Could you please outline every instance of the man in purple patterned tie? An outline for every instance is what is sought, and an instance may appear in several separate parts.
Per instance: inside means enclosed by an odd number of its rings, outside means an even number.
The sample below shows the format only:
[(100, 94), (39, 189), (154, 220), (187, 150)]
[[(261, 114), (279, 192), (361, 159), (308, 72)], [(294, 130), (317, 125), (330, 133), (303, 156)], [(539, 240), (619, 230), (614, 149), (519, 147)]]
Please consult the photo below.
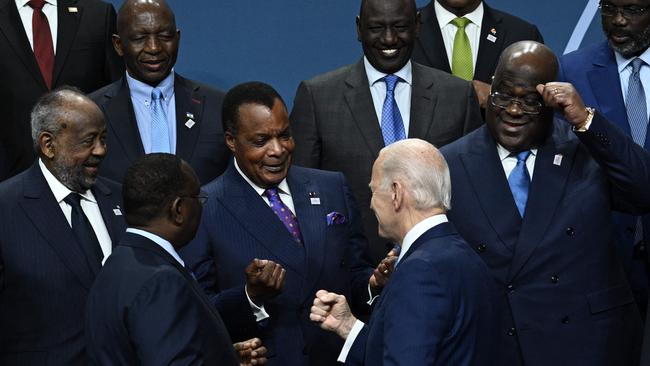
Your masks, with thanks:
[[(342, 174), (292, 166), (293, 141), (286, 107), (280, 95), (270, 86), (259, 82), (251, 82), (236, 86), (225, 96), (222, 116), (227, 146), (235, 157), (224, 174), (204, 187), (209, 197), (196, 238), (180, 253), (219, 310), (234, 340), (260, 337), (267, 348), (268, 365), (333, 365), (343, 341), (309, 321), (309, 311), (315, 292), (322, 288), (345, 294), (357, 314), (367, 314), (374, 294), (381, 288), (391, 270), (392, 259), (386, 259), (375, 271), (369, 264), (367, 242), (362, 233), (359, 214), (349, 189)], [(263, 262), (269, 260), (287, 272), (282, 290), (259, 292), (244, 282), (242, 273), (252, 260), (260, 264), (258, 272), (269, 272)]]

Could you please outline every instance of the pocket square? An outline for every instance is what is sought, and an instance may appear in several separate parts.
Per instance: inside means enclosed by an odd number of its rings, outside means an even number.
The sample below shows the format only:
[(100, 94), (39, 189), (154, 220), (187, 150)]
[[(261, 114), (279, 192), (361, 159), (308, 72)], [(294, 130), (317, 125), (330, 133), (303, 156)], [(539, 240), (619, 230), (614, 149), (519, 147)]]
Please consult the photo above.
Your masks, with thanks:
[(327, 215), (327, 226), (329, 226), (343, 224), (347, 221), (346, 220), (345, 216), (338, 212), (335, 211), (328, 214)]

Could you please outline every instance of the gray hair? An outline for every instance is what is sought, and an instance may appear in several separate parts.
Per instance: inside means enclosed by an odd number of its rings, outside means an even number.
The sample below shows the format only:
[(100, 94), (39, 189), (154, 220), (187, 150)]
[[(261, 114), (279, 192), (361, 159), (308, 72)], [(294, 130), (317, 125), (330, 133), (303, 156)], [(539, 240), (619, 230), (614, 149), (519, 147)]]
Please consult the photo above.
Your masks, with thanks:
[(379, 154), (384, 156), (381, 166), (383, 178), (379, 185), (386, 190), (393, 182), (398, 181), (402, 182), (413, 197), (416, 210), (423, 211), (438, 208), (447, 211), (451, 208), (451, 188), (450, 175), (447, 163), (439, 150), (426, 141), (418, 139), (405, 139), (383, 148)]
[(37, 102), (32, 110), (30, 118), (31, 128), (31, 134), (34, 148), (38, 153), (39, 149), (39, 137), (41, 133), (48, 132), (56, 136), (62, 128), (58, 121), (67, 119), (70, 114), (75, 112), (64, 105), (69, 102), (71, 97), (80, 97), (88, 99), (81, 90), (75, 87), (68, 86), (64, 86), (42, 96)]

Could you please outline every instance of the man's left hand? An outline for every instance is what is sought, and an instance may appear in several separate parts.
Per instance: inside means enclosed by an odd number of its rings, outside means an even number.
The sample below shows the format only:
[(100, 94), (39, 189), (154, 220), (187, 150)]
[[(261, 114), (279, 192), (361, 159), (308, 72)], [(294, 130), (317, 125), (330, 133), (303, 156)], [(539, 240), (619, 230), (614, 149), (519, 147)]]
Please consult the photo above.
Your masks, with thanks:
[(267, 360), (265, 356), (267, 351), (267, 349), (262, 345), (262, 341), (258, 338), (254, 338), (246, 341), (236, 343), (233, 345), (238, 357), (240, 362), (240, 366), (245, 366), (262, 365), (266, 364)]
[(564, 116), (569, 123), (579, 129), (587, 119), (589, 114), (580, 96), (572, 84), (563, 82), (549, 82), (549, 83), (537, 85), (536, 89), (542, 96), (546, 106), (559, 110)]

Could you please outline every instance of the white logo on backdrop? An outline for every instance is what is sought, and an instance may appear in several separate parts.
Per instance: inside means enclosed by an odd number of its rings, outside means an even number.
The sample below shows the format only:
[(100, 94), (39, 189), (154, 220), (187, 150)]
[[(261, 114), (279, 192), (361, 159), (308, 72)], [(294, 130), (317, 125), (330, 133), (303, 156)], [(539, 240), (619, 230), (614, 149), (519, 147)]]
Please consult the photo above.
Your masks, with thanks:
[(593, 20), (596, 13), (597, 13), (599, 0), (589, 0), (583, 12), (576, 25), (564, 51), (564, 54), (571, 52), (579, 48), (580, 45)]

